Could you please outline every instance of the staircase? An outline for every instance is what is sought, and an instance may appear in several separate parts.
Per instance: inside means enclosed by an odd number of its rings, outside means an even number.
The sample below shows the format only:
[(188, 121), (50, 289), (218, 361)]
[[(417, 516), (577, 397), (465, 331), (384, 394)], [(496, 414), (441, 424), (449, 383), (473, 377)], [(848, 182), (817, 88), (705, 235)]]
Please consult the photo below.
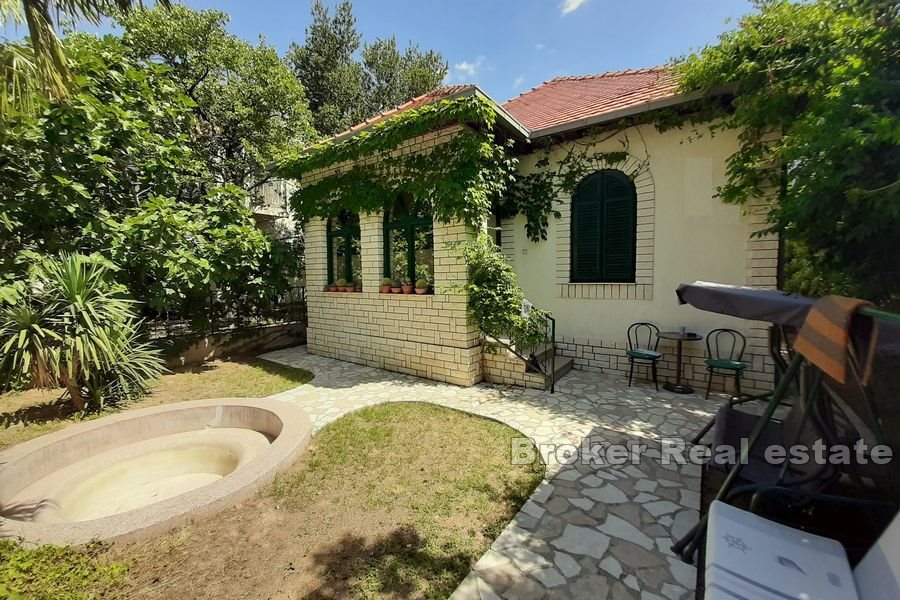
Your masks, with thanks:
[(495, 383), (520, 386), (530, 389), (548, 389), (553, 393), (557, 381), (572, 369), (574, 359), (557, 355), (555, 341), (555, 319), (548, 314), (541, 314), (539, 318), (545, 329), (544, 337), (548, 342), (529, 347), (516, 346), (508, 337), (486, 336), (482, 361), (485, 380)]

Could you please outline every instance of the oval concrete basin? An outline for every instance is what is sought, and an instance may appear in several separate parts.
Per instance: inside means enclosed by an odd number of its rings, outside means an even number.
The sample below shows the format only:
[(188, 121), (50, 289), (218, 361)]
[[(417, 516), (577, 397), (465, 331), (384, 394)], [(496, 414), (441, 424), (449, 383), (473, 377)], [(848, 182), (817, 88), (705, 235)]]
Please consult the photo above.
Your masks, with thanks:
[(211, 514), (245, 498), (273, 478), (277, 471), (289, 465), (308, 443), (311, 429), (308, 417), (300, 408), (279, 401), (248, 399), (226, 399), (182, 403), (127, 412), (83, 424), (22, 444), (0, 455), (0, 537), (22, 537), (31, 542), (82, 543), (94, 539), (129, 539), (158, 532), (192, 518)]

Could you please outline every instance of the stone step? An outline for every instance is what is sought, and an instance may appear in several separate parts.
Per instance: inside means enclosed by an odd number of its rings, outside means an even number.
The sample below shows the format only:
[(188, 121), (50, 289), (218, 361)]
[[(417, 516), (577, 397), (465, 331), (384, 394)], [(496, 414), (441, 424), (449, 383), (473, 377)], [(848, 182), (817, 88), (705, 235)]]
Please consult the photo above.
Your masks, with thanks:
[(571, 357), (564, 357), (557, 354), (555, 361), (555, 378), (557, 382), (572, 369), (574, 365), (574, 359)]
[[(573, 368), (574, 358), (557, 355), (555, 361), (555, 379), (557, 382)], [(538, 387), (543, 386), (543, 389), (550, 389), (550, 380), (533, 371), (526, 372), (526, 380), (534, 384), (538, 384)]]

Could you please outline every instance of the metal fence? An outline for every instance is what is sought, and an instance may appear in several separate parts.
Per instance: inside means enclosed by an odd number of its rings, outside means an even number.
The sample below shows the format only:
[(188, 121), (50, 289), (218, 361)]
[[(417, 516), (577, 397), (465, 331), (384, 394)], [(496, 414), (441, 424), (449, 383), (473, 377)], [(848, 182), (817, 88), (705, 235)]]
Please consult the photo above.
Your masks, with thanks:
[(223, 299), (215, 291), (211, 292), (203, 305), (177, 314), (169, 313), (154, 315), (147, 320), (150, 339), (161, 339), (197, 335), (206, 335), (287, 323), (305, 323), (307, 318), (306, 287), (297, 285), (282, 293), (274, 293), (262, 298)]

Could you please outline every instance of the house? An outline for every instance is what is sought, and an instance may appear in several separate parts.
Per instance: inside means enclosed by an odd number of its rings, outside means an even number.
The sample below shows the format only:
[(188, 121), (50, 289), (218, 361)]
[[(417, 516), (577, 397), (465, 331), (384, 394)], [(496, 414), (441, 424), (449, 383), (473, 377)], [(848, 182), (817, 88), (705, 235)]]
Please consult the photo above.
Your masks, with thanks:
[[(574, 188), (555, 192), (541, 240), (524, 214), (506, 215), (499, 209), (489, 219), (499, 245), (513, 267), (531, 304), (555, 316), (557, 365), (627, 375), (626, 327), (635, 321), (650, 321), (667, 331), (684, 327), (701, 335), (717, 327), (737, 328), (747, 336), (745, 388), (768, 389), (773, 375), (765, 326), (677, 305), (675, 290), (679, 283), (700, 280), (761, 287), (777, 286), (778, 239), (755, 235), (764, 222), (758, 206), (725, 205), (714, 196), (726, 176), (726, 159), (738, 149), (737, 132), (724, 130), (712, 135), (708, 124), (683, 124), (665, 128), (657, 126), (665, 119), (695, 111), (702, 96), (679, 94), (673, 76), (663, 67), (554, 79), (499, 106), (474, 85), (443, 87), (360, 124), (330, 140), (331, 146), (366, 135), (399, 115), (436, 103), (467, 98), (483, 99), (495, 116), (494, 134), (517, 156), (520, 176), (555, 171), (560, 179), (577, 154), (581, 177)], [(457, 243), (471, 239), (474, 228), (458, 220), (438, 220), (415, 210), (409, 194), (399, 190), (378, 210), (309, 218), (305, 226), (309, 315), (308, 348), (313, 353), (467, 386), (486, 380), (524, 385), (542, 382), (520, 357), (508, 352), (485, 352), (482, 333), (467, 318), (465, 292), (459, 288), (468, 275)], [(472, 124), (463, 120), (412, 135), (387, 153), (360, 157), (302, 172), (297, 184), (311, 190), (333, 175), (394, 156), (426, 154), (449, 144)], [(381, 294), (378, 285), (384, 277), (414, 280), (421, 277), (434, 282), (434, 294)], [(704, 343), (685, 343), (684, 376), (691, 384), (706, 385)], [(325, 291), (326, 285), (338, 279), (362, 280), (362, 292)], [(675, 346), (663, 343), (662, 379), (674, 377)]]

